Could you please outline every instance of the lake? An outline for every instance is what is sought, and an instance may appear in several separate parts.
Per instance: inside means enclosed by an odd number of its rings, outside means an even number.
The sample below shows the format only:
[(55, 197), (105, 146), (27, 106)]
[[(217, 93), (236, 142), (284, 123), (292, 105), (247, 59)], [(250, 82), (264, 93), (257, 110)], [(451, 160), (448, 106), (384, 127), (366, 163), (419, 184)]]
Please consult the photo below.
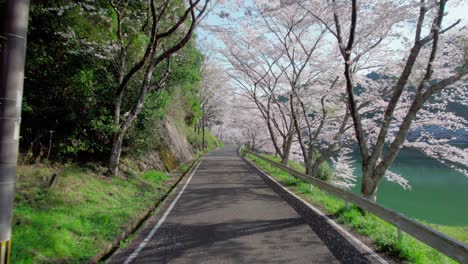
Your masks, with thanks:
[[(426, 156), (414, 149), (402, 149), (391, 167), (391, 170), (401, 175), (410, 181), (412, 187), (411, 190), (405, 190), (396, 184), (383, 179), (378, 189), (377, 202), (386, 207), (392, 209), (412, 218), (437, 224), (450, 225), (468, 225), (468, 178), (462, 174), (433, 159)], [(356, 169), (355, 172), (359, 178), (353, 192), (359, 193), (362, 174), (360, 169)], [(360, 166), (359, 162), (355, 165)]]

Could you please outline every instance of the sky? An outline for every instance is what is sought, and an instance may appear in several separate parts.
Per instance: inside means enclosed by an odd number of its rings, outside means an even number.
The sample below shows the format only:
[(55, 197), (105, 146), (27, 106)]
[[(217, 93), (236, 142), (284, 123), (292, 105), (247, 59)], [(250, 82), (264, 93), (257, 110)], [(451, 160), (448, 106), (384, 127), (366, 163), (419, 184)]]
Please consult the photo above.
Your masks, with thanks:
[[(449, 25), (460, 19), (462, 20), (460, 24), (466, 26), (468, 25), (468, 1), (458, 0), (453, 0), (448, 2), (446, 9), (447, 16), (444, 20), (443, 25)], [(197, 30), (198, 45), (204, 50), (209, 51), (214, 47), (224, 45), (210, 32), (205, 29), (204, 31), (202, 27)], [(236, 27), (237, 25), (228, 24), (227, 20), (220, 18), (219, 14), (221, 9), (215, 8), (205, 19), (204, 24), (217, 26), (224, 25), (232, 27)], [(244, 10), (239, 10), (238, 12), (230, 13), (230, 17), (237, 17), (242, 16)], [(252, 0), (245, 0), (249, 4), (253, 4)], [(395, 47), (399, 44), (395, 43)], [(211, 55), (216, 56), (215, 53)]]

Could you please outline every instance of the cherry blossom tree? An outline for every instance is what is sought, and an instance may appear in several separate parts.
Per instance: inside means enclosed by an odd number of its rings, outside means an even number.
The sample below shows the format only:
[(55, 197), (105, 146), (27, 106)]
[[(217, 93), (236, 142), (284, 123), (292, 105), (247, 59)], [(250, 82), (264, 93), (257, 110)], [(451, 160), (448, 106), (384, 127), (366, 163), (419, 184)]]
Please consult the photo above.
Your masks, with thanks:
[[(201, 71), (202, 78), (200, 86), (199, 95), (200, 102), (203, 108), (205, 121), (207, 129), (211, 129), (215, 124), (220, 122), (224, 113), (225, 100), (230, 92), (228, 85), (229, 80), (223, 69), (215, 59), (210, 56), (207, 52), (204, 52), (205, 59)], [(201, 119), (195, 127), (198, 129), (202, 128)]]
[[(259, 105), (259, 109), (268, 117), (268, 105), (273, 105), (285, 113), (283, 120), (288, 120), (293, 123), (285, 128), (295, 131), (297, 139), (297, 146), (306, 167), (306, 172), (310, 175), (316, 175), (320, 166), (332, 156), (337, 153), (343, 144), (348, 144), (352, 141), (349, 133), (343, 133), (351, 128), (348, 123), (351, 119), (345, 108), (339, 105), (344, 105), (344, 91), (337, 89), (338, 78), (330, 80), (329, 76), (336, 75), (337, 62), (329, 63), (330, 56), (337, 56), (336, 52), (328, 48), (330, 44), (325, 38), (326, 29), (320, 21), (310, 15), (300, 5), (290, 5), (280, 9), (262, 11), (262, 6), (251, 8), (241, 34), (234, 37), (232, 33), (224, 39), (229, 51), (226, 56), (230, 64), (236, 69), (240, 69), (241, 75), (231, 76), (235, 81)], [(290, 137), (289, 150), (295, 146), (294, 137)], [(253, 34), (261, 29), (265, 32), (261, 38)], [(243, 81), (244, 76), (250, 79), (250, 86)], [(264, 105), (265, 98), (274, 98)], [(275, 137), (272, 137), (273, 144), (276, 144)], [(248, 40), (246, 36), (256, 36)], [(282, 142), (287, 142), (284, 137)]]
[[(223, 39), (228, 51), (223, 53), (236, 71), (232, 78), (247, 94), (255, 92), (257, 101), (266, 103), (269, 98), (281, 98), (283, 102), (282, 108), (292, 120), (296, 133), (305, 157), (310, 149), (309, 143), (315, 144), (325, 159), (328, 147), (335, 150), (355, 140), (362, 158), (363, 182), (361, 188), (364, 197), (375, 199), (378, 185), (383, 177), (410, 189), (409, 182), (401, 176), (390, 171), (390, 166), (402, 147), (416, 148), (458, 170), (467, 174), (467, 151), (454, 144), (454, 136), (442, 136), (437, 131), (442, 129), (447, 132), (468, 129), (465, 117), (450, 111), (454, 104), (466, 105), (467, 90), (463, 82), (466, 75), (466, 26), (460, 26), (460, 21), (444, 25), (446, 1), (411, 1), (407, 0), (391, 1), (320, 1), (316, 0), (298, 1), (257, 1), (253, 5), (249, 2), (232, 4), (238, 8), (235, 12), (220, 12), (219, 16), (233, 23), (238, 23), (238, 28), (232, 26), (223, 34), (230, 35)], [(234, 15), (243, 9), (244, 15), (236, 19)], [(310, 32), (304, 29), (315, 24), (315, 28)], [(317, 42), (316, 37), (323, 32), (323, 38)], [(340, 133), (340, 124), (344, 125), (345, 133)], [(316, 141), (310, 139), (311, 135), (318, 135)], [(259, 109), (269, 109), (267, 103)], [(296, 60), (291, 60), (292, 54)]]
[[(464, 51), (466, 43), (443, 39), (445, 33), (456, 26), (458, 22), (443, 28), (442, 23), (445, 11), (446, 1), (422, 1), (417, 5), (403, 1), (383, 4), (377, 2), (363, 3), (353, 0), (350, 5), (334, 0), (331, 5), (333, 16), (333, 27), (329, 26), (330, 30), (335, 37), (343, 59), (344, 73), (349, 110), (350, 110), (362, 160), (363, 179), (361, 188), (362, 196), (372, 199), (376, 198), (378, 184), (404, 145), (413, 123), (428, 121), (427, 117), (436, 117), (437, 113), (430, 112), (437, 104), (430, 101), (443, 90), (461, 90), (466, 95), (466, 87), (460, 88), (460, 81), (467, 73), (467, 62)], [(381, 76), (377, 82), (371, 82), (363, 76), (358, 76), (356, 68), (367, 64), (363, 59), (367, 57), (372, 61), (372, 50), (380, 46), (386, 38), (396, 32), (396, 26), (403, 22), (415, 26), (414, 39), (409, 50), (389, 58), (385, 65), (379, 68)], [(360, 98), (374, 94), (380, 90), (377, 101), (384, 110), (372, 113), (371, 117), (364, 115), (359, 108)], [(461, 118), (446, 118), (442, 124), (457, 123)], [(415, 9), (417, 12), (417, 21), (410, 21)], [(436, 143), (432, 140), (426, 140), (423, 144)], [(344, 33), (345, 25), (349, 28), (348, 34)], [(362, 90), (360, 95), (357, 88), (359, 84)], [(418, 147), (418, 142), (410, 144)], [(371, 30), (365, 29), (371, 24)], [(396, 33), (393, 37), (402, 37)], [(454, 155), (457, 160), (461, 155)], [(451, 151), (460, 154), (464, 152)], [(373, 87), (367, 83), (373, 83)]]
[(265, 122), (263, 122), (261, 114), (254, 102), (249, 99), (245, 94), (233, 92), (236, 91), (231, 87), (231, 93), (226, 94), (225, 99), (225, 109), (222, 121), (222, 125), (224, 128), (223, 138), (225, 139), (225, 142), (231, 142), (243, 144), (247, 146), (251, 149), (261, 150), (270, 153), (274, 153), (275, 151), (270, 138)]
[[(276, 153), (281, 159), (282, 163), (287, 164), (295, 133), (292, 119), (288, 103), (287, 94), (282, 83), (283, 68), (278, 64), (281, 56), (276, 53), (276, 49), (273, 45), (267, 46), (265, 42), (261, 42), (261, 36), (252, 34), (248, 36), (241, 32), (240, 35), (232, 32), (222, 34), (221, 38), (226, 46), (223, 53), (229, 66), (228, 73), (234, 86), (243, 91), (245, 96), (254, 102), (260, 112), (269, 132), (271, 141)], [(248, 25), (244, 25), (247, 31), (251, 29)], [(249, 36), (255, 37), (249, 40)]]
[(331, 159), (334, 170), (334, 174), (331, 183), (336, 186), (343, 189), (350, 189), (355, 186), (356, 178), (354, 171), (354, 166), (353, 161), (350, 155), (351, 153), (351, 149), (343, 148), (337, 157)]
[(352, 127), (349, 126), (350, 116), (345, 106), (343, 90), (336, 88), (342, 84), (336, 76), (337, 63), (329, 59), (337, 56), (335, 51), (328, 48), (330, 44), (325, 40), (327, 29), (319, 20), (310, 16), (304, 8), (296, 4), (292, 4), (282, 8), (263, 12), (261, 15), (265, 24), (274, 37), (272, 41), (277, 42), (278, 52), (284, 55), (279, 61), (286, 83), (289, 88), (289, 106), (307, 174), (316, 176), (320, 166), (340, 150), (341, 146), (352, 143), (350, 133), (345, 133)]

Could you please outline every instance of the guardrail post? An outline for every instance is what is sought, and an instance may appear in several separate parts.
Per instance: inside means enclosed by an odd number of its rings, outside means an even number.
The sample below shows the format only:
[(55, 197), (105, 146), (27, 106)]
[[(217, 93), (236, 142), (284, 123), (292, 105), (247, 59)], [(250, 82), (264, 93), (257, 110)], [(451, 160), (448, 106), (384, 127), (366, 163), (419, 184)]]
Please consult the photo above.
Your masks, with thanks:
[(348, 202), (346, 202), (346, 210), (350, 210), (350, 203)]
[(313, 186), (314, 185), (310, 184), (309, 185), (310, 192), (314, 191), (313, 190)]
[(403, 234), (402, 230), (398, 227), (397, 226), (397, 231), (398, 243), (400, 243), (400, 245), (403, 241)]
[(9, 241), (0, 243), (0, 263), (5, 264), (9, 264), (10, 262), (11, 243), (11, 240)]

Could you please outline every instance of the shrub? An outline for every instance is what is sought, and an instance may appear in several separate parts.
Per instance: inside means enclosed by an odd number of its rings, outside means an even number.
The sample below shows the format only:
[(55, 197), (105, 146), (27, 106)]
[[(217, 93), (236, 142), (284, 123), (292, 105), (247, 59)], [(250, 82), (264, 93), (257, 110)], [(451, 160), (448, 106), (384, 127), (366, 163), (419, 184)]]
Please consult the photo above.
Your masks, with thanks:
[(319, 168), (318, 172), (316, 176), (319, 180), (328, 181), (332, 178), (333, 174), (333, 171), (331, 167), (327, 161), (323, 163), (319, 166)]

